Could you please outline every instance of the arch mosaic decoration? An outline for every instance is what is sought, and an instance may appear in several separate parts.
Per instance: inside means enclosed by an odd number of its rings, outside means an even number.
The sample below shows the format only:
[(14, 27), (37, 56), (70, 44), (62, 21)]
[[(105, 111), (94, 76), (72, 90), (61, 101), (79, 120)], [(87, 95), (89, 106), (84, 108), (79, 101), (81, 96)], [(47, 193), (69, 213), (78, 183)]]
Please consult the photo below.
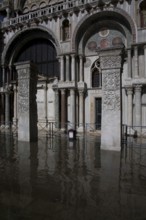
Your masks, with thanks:
[(135, 43), (136, 41), (136, 28), (135, 23), (131, 18), (124, 10), (117, 8), (108, 8), (103, 11), (100, 10), (102, 9), (99, 9), (93, 14), (92, 15), (88, 14), (84, 17), (83, 18), (78, 24), (76, 27), (76, 28), (73, 35), (72, 42), (72, 52), (75, 52), (76, 42), (76, 38), (79, 31), (82, 25), (84, 25), (84, 24), (87, 20), (88, 18), (88, 20), (92, 19), (92, 17), (96, 15), (98, 17), (100, 17), (107, 13), (109, 13), (110, 16), (114, 17), (118, 17), (118, 14), (123, 17), (127, 21), (130, 26), (132, 35), (133, 42), (131, 43)]

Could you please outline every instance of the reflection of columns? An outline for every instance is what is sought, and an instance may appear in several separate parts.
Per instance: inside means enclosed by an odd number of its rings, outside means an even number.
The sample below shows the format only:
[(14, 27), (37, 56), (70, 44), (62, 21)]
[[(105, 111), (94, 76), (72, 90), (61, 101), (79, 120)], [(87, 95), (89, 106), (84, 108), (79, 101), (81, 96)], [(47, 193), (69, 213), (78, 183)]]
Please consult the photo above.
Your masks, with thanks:
[(75, 102), (75, 90), (71, 89), (70, 91), (71, 101), (71, 125), (74, 130), (75, 128), (75, 105), (76, 107)]
[(135, 63), (135, 78), (139, 77), (138, 76), (138, 47), (136, 46), (135, 45), (134, 49)]
[(60, 77), (61, 81), (64, 81), (64, 57), (62, 55), (60, 58), (60, 67), (61, 75), (60, 73), (61, 77), (61, 79)]
[(14, 93), (14, 112), (13, 125), (16, 126), (17, 124), (17, 87), (15, 84), (13, 89)]
[(83, 90), (79, 90), (79, 131), (83, 131), (84, 116), (84, 91)]
[(11, 93), (7, 92), (5, 94), (5, 126), (8, 127), (10, 126), (10, 99), (9, 101), (10, 97), (9, 99), (10, 95), (10, 94)]
[(79, 56), (80, 60), (80, 81), (83, 81), (83, 56), (81, 55)]
[(59, 90), (57, 89), (55, 89), (55, 127), (58, 128), (59, 128)]
[(66, 81), (69, 81), (69, 62), (70, 58), (69, 60), (69, 55), (66, 55)]
[(144, 47), (144, 77), (146, 77), (146, 44)]
[(75, 55), (72, 55), (72, 60), (71, 73), (71, 80), (74, 81), (75, 81)]
[(126, 90), (127, 90), (128, 100), (128, 126), (132, 126), (132, 116), (133, 118), (132, 109), (132, 100), (133, 88), (131, 87), (127, 87)]
[(128, 55), (128, 70), (127, 77), (131, 78), (132, 76), (132, 69), (131, 56), (131, 51), (130, 47), (127, 51)]
[(66, 91), (67, 90), (63, 89), (61, 91), (61, 129), (64, 130), (66, 129), (66, 115), (67, 113), (66, 108), (67, 110), (66, 105)]
[[(141, 126), (141, 121), (142, 123), (141, 116), (142, 112), (141, 103), (141, 95), (142, 85), (138, 84), (136, 84), (135, 87), (135, 120), (136, 126)], [(140, 132), (141, 131), (141, 127), (137, 127), (139, 128), (137, 130)]]

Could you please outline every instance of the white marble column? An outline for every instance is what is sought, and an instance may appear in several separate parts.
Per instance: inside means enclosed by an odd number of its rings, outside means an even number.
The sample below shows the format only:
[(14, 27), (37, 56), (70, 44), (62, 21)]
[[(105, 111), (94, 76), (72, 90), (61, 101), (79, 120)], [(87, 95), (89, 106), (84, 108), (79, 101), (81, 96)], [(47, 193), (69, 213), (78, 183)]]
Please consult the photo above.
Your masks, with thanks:
[(75, 81), (75, 55), (74, 54), (70, 57), (72, 58), (71, 63), (71, 80), (74, 81)]
[(144, 76), (146, 79), (146, 45), (144, 45)]
[(13, 124), (14, 127), (17, 126), (17, 87), (15, 84), (13, 88), (14, 94), (14, 111)]
[(69, 81), (69, 77), (70, 79), (69, 75), (70, 71), (69, 72), (70, 68), (69, 63), (70, 59), (69, 55), (66, 55), (66, 81)]
[(79, 65), (80, 65), (79, 69), (80, 79), (78, 80), (83, 81), (83, 73), (84, 75), (83, 70), (83, 56), (81, 54), (79, 57), (80, 60)]
[(142, 112), (142, 108), (141, 103), (142, 105), (141, 95), (142, 85), (138, 84), (135, 84), (134, 88), (135, 86), (135, 124), (137, 127), (137, 131), (140, 132), (141, 132), (141, 128), (142, 118), (141, 119)]
[(64, 56), (60, 56), (60, 80), (63, 81), (64, 81)]
[(127, 102), (128, 109), (127, 116), (128, 121), (127, 122), (128, 126), (132, 126), (132, 123), (133, 119), (132, 121), (133, 115), (132, 108), (133, 110), (132, 105), (133, 103), (132, 102), (133, 88), (131, 87), (127, 87), (126, 89), (128, 98), (127, 99), (128, 104)]
[(43, 87), (44, 91), (44, 114), (45, 124), (47, 127), (47, 85), (46, 83)]
[(61, 89), (61, 130), (64, 131), (66, 130), (67, 114), (67, 110), (66, 101), (66, 90), (65, 89)]
[(59, 90), (57, 89), (55, 89), (55, 128), (58, 129), (59, 129)]
[(127, 49), (128, 57), (128, 70), (127, 77), (130, 78), (132, 77), (132, 66), (131, 53), (131, 49), (129, 48)]
[(83, 132), (84, 128), (84, 123), (83, 125), (84, 121), (84, 91), (83, 90), (79, 90), (79, 126), (78, 130), (79, 132)]
[(2, 76), (3, 86), (4, 89), (5, 85), (5, 80), (6, 82), (5, 78), (6, 80), (5, 71), (5, 66), (3, 66), (2, 69)]
[(76, 108), (75, 101), (75, 91), (76, 90), (72, 89), (70, 91), (71, 103), (71, 107), (70, 105), (71, 109), (70, 107), (71, 113), (71, 120), (70, 123), (71, 121), (71, 126), (74, 130), (75, 128), (75, 106)]
[(138, 48), (136, 45), (134, 48), (134, 52), (135, 66), (135, 78), (138, 78), (139, 73), (137, 72), (139, 72), (138, 69)]

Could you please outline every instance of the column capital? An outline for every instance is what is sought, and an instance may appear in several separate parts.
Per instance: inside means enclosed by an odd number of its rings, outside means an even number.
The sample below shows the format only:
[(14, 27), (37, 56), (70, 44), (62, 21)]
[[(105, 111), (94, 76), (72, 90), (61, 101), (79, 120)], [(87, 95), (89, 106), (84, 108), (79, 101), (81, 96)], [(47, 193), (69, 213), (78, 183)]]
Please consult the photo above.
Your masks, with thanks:
[(141, 92), (142, 88), (142, 84), (134, 84), (135, 91), (137, 92)]
[(61, 95), (65, 95), (66, 93), (66, 89), (61, 89)]
[(131, 86), (126, 86), (125, 89), (128, 95), (132, 95), (133, 93), (133, 87)]
[(70, 94), (73, 95), (75, 94), (75, 90), (74, 89), (70, 89)]

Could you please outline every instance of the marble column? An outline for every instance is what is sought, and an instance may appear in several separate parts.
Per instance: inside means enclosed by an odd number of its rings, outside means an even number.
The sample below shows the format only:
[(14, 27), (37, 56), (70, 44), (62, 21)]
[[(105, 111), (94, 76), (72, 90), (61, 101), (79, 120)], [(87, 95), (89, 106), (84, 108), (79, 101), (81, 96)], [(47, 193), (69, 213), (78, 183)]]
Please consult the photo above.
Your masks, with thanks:
[(71, 121), (71, 126), (74, 130), (75, 128), (75, 106), (76, 108), (75, 101), (75, 91), (76, 90), (72, 89), (70, 91), (71, 102), (69, 103), (71, 103), (70, 107), (71, 113), (70, 111), (71, 115), (71, 118), (70, 123)]
[(71, 61), (71, 65), (72, 63), (71, 68), (71, 80), (74, 81), (75, 81), (75, 56), (74, 54), (70, 57), (72, 58)]
[(60, 80), (63, 81), (64, 81), (64, 56), (60, 56), (60, 72), (61, 70), (60, 75)]
[(5, 93), (5, 127), (8, 128), (10, 127), (10, 93), (11, 92), (7, 91)]
[(58, 129), (59, 129), (59, 90), (57, 89), (55, 89), (55, 128)]
[(139, 73), (138, 66), (138, 48), (136, 45), (134, 48), (134, 54), (135, 66), (134, 71), (135, 69), (135, 76), (133, 77), (138, 78)]
[(5, 86), (6, 77), (5, 74), (5, 66), (3, 66), (2, 69), (2, 77), (3, 85), (3, 89)]
[(1, 93), (1, 120), (0, 118), (1, 122), (1, 127), (4, 127), (5, 121), (5, 97), (4, 93)]
[(84, 75), (83, 70), (83, 56), (81, 54), (79, 57), (80, 60), (79, 65), (80, 65), (79, 70), (80, 77), (80, 81), (83, 81), (83, 73)]
[(84, 130), (84, 90), (79, 90), (79, 126), (78, 130), (79, 132), (83, 132)]
[(127, 49), (128, 57), (128, 70), (127, 77), (130, 78), (132, 77), (132, 66), (131, 53), (131, 48), (129, 48)]
[(133, 117), (133, 111), (132, 113), (133, 105), (132, 98), (133, 92), (133, 88), (131, 87), (126, 87), (127, 95), (128, 96), (127, 101), (128, 103), (127, 104), (128, 110), (127, 114), (128, 112), (127, 117), (128, 121), (127, 122), (128, 126), (130, 126), (131, 127), (133, 123), (132, 124), (133, 119), (132, 121)]
[(142, 112), (142, 108), (141, 104), (142, 100), (141, 101), (142, 97), (141, 98), (142, 85), (140, 84), (136, 84), (134, 85), (135, 97), (135, 125), (137, 126), (136, 130), (137, 130), (139, 134), (141, 132), (141, 128), (142, 118), (141, 119)]
[(47, 121), (48, 123), (47, 116), (47, 85), (46, 83), (43, 87), (44, 91), (44, 114), (45, 126), (47, 126)]
[(70, 64), (70, 59), (69, 55), (66, 55), (66, 81), (69, 81), (70, 79), (70, 67), (69, 62)]
[(15, 84), (13, 88), (14, 94), (14, 113), (13, 122), (13, 126), (17, 126), (17, 87)]
[(67, 113), (66, 98), (66, 90), (65, 89), (61, 89), (61, 130), (64, 131), (66, 130), (66, 125), (67, 117)]
[(121, 96), (121, 81), (122, 55), (122, 48), (112, 48), (114, 49), (109, 49), (101, 51), (100, 52), (99, 57), (100, 55), (100, 62), (102, 73), (102, 114), (101, 135), (101, 149), (114, 150), (119, 151), (121, 148), (121, 133), (122, 119), (121, 121), (122, 116), (121, 111), (122, 113), (121, 104), (122, 101)]
[(19, 141), (32, 142), (36, 142), (38, 138), (37, 117), (37, 104), (36, 100), (37, 86), (37, 74), (38, 72), (36, 67), (33, 63), (29, 62), (21, 62), (16, 64), (16, 69), (18, 73), (18, 139)]
[(144, 76), (146, 79), (146, 45), (144, 45)]

